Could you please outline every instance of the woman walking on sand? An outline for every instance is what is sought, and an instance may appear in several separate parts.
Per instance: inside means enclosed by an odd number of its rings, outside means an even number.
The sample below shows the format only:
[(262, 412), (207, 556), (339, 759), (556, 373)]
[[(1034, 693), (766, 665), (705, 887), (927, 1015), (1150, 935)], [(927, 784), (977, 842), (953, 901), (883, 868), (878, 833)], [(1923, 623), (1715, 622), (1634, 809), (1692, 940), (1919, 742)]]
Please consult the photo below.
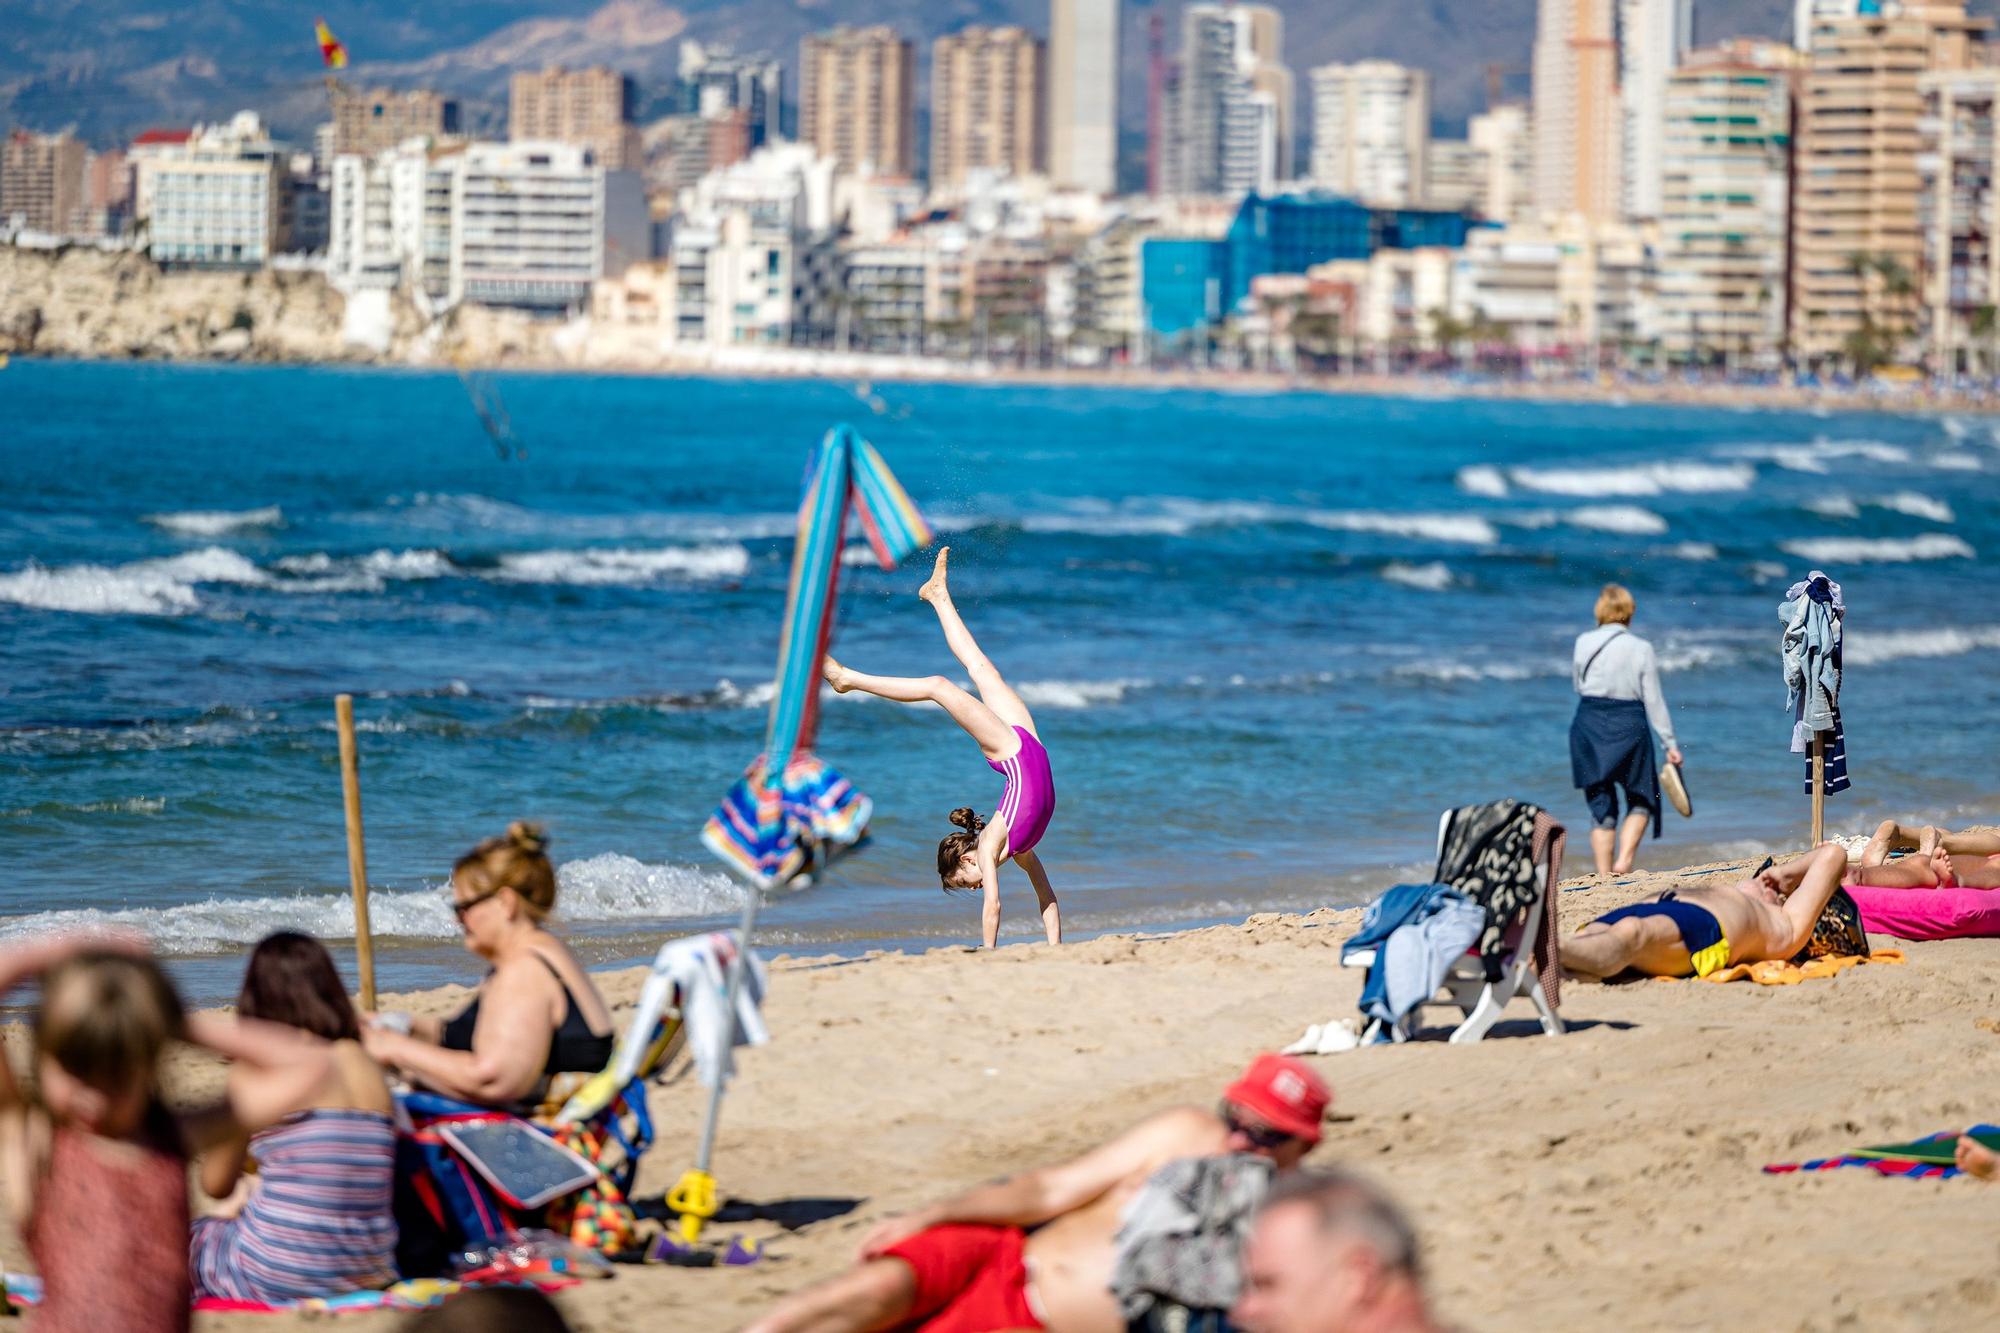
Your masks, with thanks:
[(1060, 910), (1046, 872), (1034, 849), (1045, 832), (1056, 804), (1049, 759), (1028, 709), (981, 650), (954, 607), (947, 587), (948, 546), (939, 551), (933, 573), (917, 594), (934, 608), (951, 651), (973, 679), (977, 697), (943, 677), (907, 678), (875, 676), (847, 669), (829, 656), (824, 663), (824, 677), (838, 693), (856, 690), (900, 703), (935, 702), (981, 747), (989, 765), (1006, 779), (1000, 804), (990, 820), (983, 820), (969, 807), (952, 810), (950, 820), (962, 830), (945, 836), (938, 846), (938, 871), (945, 890), (983, 888), (982, 936), (985, 947), (996, 946), (1001, 915), (997, 876), (999, 867), (1011, 858), (1021, 867), (1034, 887), (1047, 940), (1053, 944), (1061, 941)]
[[(1591, 845), (1598, 874), (1630, 872), (1649, 821), (1658, 835), (1662, 807), (1659, 777), (1650, 730), (1657, 732), (1669, 764), (1678, 765), (1682, 759), (1659, 684), (1659, 669), (1652, 645), (1629, 631), (1636, 605), (1629, 591), (1618, 584), (1606, 584), (1594, 609), (1598, 627), (1577, 637), (1573, 658), (1574, 684), (1580, 700), (1570, 733), (1573, 782), (1584, 792), (1592, 816)], [(1619, 825), (1617, 790), (1623, 789), (1627, 813)]]

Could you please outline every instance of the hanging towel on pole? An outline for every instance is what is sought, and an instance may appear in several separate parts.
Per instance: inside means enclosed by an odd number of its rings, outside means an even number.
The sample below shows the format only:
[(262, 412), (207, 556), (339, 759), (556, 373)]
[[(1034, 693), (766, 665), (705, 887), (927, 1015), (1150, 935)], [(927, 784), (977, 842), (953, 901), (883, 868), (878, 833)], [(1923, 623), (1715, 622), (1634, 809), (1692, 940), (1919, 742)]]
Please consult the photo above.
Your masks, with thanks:
[(841, 554), (850, 511), (856, 514), (875, 559), (888, 570), (933, 539), (930, 529), (877, 451), (847, 424), (830, 430), (808, 460), (770, 716), (763, 751), (729, 792), (704, 829), (703, 840), (714, 853), (759, 888), (770, 888), (822, 870), (835, 855), (858, 844), (866, 835), (873, 803), (811, 752), (816, 737), (822, 664), (833, 628)]
[[(1817, 735), (1824, 743), (1824, 791), (1830, 795), (1850, 788), (1838, 702), (1842, 675), (1842, 630), (1845, 608), (1840, 586), (1821, 571), (1814, 569), (1806, 580), (1792, 585), (1778, 611), (1784, 627), (1781, 649), (1790, 710), (1795, 719), (1790, 750), (1809, 754), (1811, 740)], [(1812, 770), (1810, 756), (1806, 763), (1805, 793), (1812, 794)]]

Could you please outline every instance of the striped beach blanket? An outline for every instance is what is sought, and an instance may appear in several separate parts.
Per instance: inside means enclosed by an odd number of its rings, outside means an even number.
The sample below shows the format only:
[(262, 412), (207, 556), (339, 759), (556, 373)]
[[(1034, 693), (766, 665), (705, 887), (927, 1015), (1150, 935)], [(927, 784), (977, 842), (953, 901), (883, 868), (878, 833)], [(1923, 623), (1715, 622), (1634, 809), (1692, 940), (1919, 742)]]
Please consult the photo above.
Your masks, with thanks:
[[(1799, 1163), (1766, 1165), (1762, 1169), (1765, 1174), (1782, 1174), (1823, 1171), (1852, 1167), (1866, 1167), (1883, 1175), (1909, 1179), (1946, 1179), (1964, 1174), (1955, 1166), (1943, 1162), (1853, 1153)], [(1938, 1145), (1937, 1150), (1923, 1154), (1928, 1157), (1945, 1158), (1962, 1133), (1982, 1136), (2000, 1134), (2000, 1126), (1976, 1125), (1967, 1130), (1950, 1130), (1927, 1136), (1916, 1143)]]
[(763, 749), (703, 829), (703, 841), (724, 863), (762, 889), (813, 875), (865, 838), (873, 803), (812, 753), (818, 724), (821, 669), (835, 619), (841, 556), (850, 514), (855, 515), (879, 566), (888, 570), (931, 541), (931, 530), (876, 450), (850, 426), (841, 425), (828, 432), (808, 461), (780, 646), (774, 696)]

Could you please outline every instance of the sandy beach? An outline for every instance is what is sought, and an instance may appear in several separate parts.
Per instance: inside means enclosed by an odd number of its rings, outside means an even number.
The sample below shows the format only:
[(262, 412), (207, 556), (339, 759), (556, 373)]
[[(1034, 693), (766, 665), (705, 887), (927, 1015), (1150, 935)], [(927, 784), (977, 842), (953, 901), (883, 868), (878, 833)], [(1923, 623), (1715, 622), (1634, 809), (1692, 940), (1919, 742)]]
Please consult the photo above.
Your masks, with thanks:
[[(1973, 1328), (2000, 1318), (1992, 1223), (2000, 1192), (1967, 1180), (1911, 1183), (1857, 1170), (1769, 1177), (1757, 1168), (1992, 1119), (2000, 1099), (1989, 1020), (2000, 1017), (2000, 947), (1981, 940), (1905, 945), (1905, 966), (1869, 965), (1796, 987), (1651, 983), (1564, 986), (1565, 1037), (1544, 1038), (1524, 1001), (1482, 1046), (1453, 1047), (1436, 1040), (1314, 1058), (1337, 1093), (1326, 1141), (1311, 1160), (1360, 1168), (1387, 1185), (1416, 1217), (1443, 1312), (1464, 1329), (1688, 1328), (1741, 1316), (1770, 1329)], [(767, 1010), (773, 1044), (743, 1054), (720, 1137), (716, 1171), (726, 1197), (767, 1204), (851, 1201), (851, 1211), (788, 1232), (770, 1222), (718, 1223), (715, 1234), (768, 1238), (769, 1260), (741, 1270), (628, 1269), (560, 1296), (577, 1329), (733, 1328), (783, 1293), (840, 1269), (872, 1221), (965, 1185), (1075, 1152), (1168, 1103), (1208, 1104), (1251, 1054), (1292, 1041), (1308, 1023), (1352, 1014), (1361, 978), (1336, 966), (1336, 948), (1359, 921), (1351, 909), (1163, 935), (1109, 936), (1070, 946), (775, 961)], [(692, 1160), (702, 1089), (683, 1069), (653, 1095), (662, 1136), (641, 1174), (640, 1196), (656, 1198)], [(1681, 879), (1742, 870), (1736, 864), (1570, 883), (1559, 904), (1564, 928)], [(453, 987), (384, 1001), (421, 1011), (454, 1009), (465, 992)], [(201, 1328), (283, 1329), (302, 1319), (238, 1316), (198, 1320)], [(605, 977), (606, 997), (628, 1008), (641, 980), (637, 970)], [(176, 1081), (194, 1092), (214, 1083), (215, 1071), (183, 1064)], [(356, 1333), (396, 1326), (392, 1317), (342, 1316)]]

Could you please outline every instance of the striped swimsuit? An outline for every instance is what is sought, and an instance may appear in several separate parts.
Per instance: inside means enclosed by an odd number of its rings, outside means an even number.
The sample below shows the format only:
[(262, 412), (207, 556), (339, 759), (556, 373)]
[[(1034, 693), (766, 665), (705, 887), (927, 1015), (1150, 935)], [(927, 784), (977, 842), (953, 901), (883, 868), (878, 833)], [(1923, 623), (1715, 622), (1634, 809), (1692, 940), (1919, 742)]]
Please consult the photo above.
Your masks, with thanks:
[(1002, 761), (988, 760), (989, 766), (1005, 777), (1002, 799), (995, 816), (1006, 818), (1008, 830), (1008, 851), (1013, 855), (1032, 850), (1044, 835), (1055, 808), (1055, 792), (1049, 758), (1046, 750), (1032, 732), (1015, 726), (1021, 745), (1014, 755)]
[(204, 1218), (195, 1222), (190, 1262), (197, 1295), (274, 1304), (384, 1287), (397, 1280), (394, 1259), (397, 1230), (391, 1214), (396, 1132), (388, 1115), (360, 1110), (316, 1109), (292, 1117), (254, 1136), (250, 1148), (258, 1163), (260, 1183), (235, 1219)]

